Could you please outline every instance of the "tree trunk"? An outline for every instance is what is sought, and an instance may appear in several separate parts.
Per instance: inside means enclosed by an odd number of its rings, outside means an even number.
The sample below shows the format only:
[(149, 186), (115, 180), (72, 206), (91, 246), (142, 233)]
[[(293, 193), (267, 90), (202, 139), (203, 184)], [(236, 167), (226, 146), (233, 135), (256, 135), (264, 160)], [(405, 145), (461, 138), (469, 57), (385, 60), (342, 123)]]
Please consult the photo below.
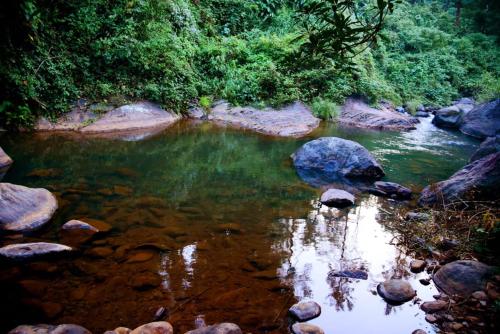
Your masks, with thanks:
[(460, 26), (461, 19), (462, 1), (463, 0), (456, 0), (455, 3), (456, 9), (455, 22), (455, 26)]

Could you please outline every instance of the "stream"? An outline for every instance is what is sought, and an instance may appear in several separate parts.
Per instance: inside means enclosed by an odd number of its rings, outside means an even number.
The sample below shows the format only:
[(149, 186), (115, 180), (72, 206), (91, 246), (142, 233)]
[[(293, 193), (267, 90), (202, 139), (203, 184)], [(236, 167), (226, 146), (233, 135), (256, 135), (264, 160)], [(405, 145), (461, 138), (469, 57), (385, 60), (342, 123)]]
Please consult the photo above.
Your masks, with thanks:
[[(367, 148), (383, 166), (387, 180), (402, 184), (417, 192), (430, 183), (445, 179), (465, 165), (478, 145), (476, 141), (459, 133), (437, 129), (426, 118), (422, 119), (416, 130), (402, 133), (370, 131), (325, 124), (308, 137), (299, 139), (274, 138), (245, 131), (222, 128), (209, 123), (183, 121), (155, 136), (138, 141), (112, 140), (55, 134), (0, 134), (0, 145), (15, 161), (2, 181), (33, 187), (46, 187), (58, 197), (59, 208), (48, 227), (29, 236), (13, 237), (16, 242), (33, 241), (74, 242), (61, 235), (60, 226), (70, 219), (96, 219), (111, 224), (112, 230), (78, 246), (78, 252), (62, 258), (0, 267), (0, 332), (5, 332), (21, 324), (44, 323), (76, 323), (98, 334), (122, 326), (133, 328), (154, 320), (156, 309), (165, 307), (176, 334), (193, 329), (195, 317), (203, 314), (207, 323), (235, 322), (247, 333), (288, 333), (287, 309), (299, 300), (314, 300), (322, 306), (322, 314), (309, 322), (321, 326), (326, 333), (366, 333), (403, 334), (420, 328), (432, 333), (436, 330), (424, 320), (425, 313), (413, 302), (391, 307), (376, 292), (377, 283), (393, 277), (401, 277), (409, 281), (422, 301), (432, 300), (437, 291), (433, 284), (424, 287), (418, 279), (429, 277), (427, 273), (413, 274), (408, 267), (413, 255), (394, 241), (395, 233), (386, 224), (405, 209), (405, 204), (367, 194), (359, 196), (355, 206), (347, 210), (330, 209), (317, 205), (321, 190), (307, 185), (296, 174), (289, 156), (306, 141), (323, 136), (336, 136), (356, 141)], [(362, 269), (368, 273), (368, 280), (332, 277), (331, 270)], [(1, 244), (14, 242), (6, 237)]]

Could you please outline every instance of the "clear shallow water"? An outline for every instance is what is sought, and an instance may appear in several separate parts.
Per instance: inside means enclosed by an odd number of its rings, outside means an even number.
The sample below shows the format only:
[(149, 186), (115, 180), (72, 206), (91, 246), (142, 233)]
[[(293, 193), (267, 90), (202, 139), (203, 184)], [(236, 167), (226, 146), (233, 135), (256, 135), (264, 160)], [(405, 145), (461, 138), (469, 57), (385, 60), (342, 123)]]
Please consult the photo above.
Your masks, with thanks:
[[(58, 229), (69, 219), (92, 218), (112, 224), (112, 231), (81, 246), (72, 257), (11, 267), (2, 265), (0, 312), (5, 315), (0, 321), (2, 331), (22, 323), (79, 323), (97, 333), (122, 325), (132, 327), (151, 321), (157, 308), (163, 305), (170, 310), (169, 320), (178, 334), (193, 328), (194, 317), (203, 313), (208, 323), (227, 321), (238, 323), (246, 333), (287, 332), (286, 309), (298, 300), (313, 299), (322, 305), (322, 315), (310, 322), (320, 325), (328, 333), (411, 333), (415, 328), (433, 329), (425, 322), (423, 314), (413, 302), (391, 308), (375, 293), (378, 282), (393, 277), (408, 278), (422, 300), (430, 299), (435, 292), (433, 285), (425, 287), (417, 281), (426, 274), (415, 275), (408, 271), (410, 258), (403, 248), (392, 245), (393, 234), (384, 225), (401, 206), (372, 196), (362, 196), (355, 207), (347, 211), (317, 209), (316, 201), (321, 192), (303, 183), (296, 175), (288, 156), (313, 137), (329, 135), (355, 140), (369, 149), (383, 165), (388, 179), (409, 186), (418, 192), (426, 184), (446, 178), (464, 165), (477, 146), (476, 142), (460, 134), (436, 129), (425, 118), (415, 131), (404, 133), (372, 132), (326, 125), (306, 139), (277, 139), (246, 132), (220, 128), (206, 123), (181, 123), (156, 136), (139, 141), (23, 134), (0, 136), (0, 145), (16, 161), (2, 181), (36, 187), (46, 187), (56, 194), (60, 207), (50, 225), (38, 233), (15, 241), (46, 240), (68, 242)], [(327, 277), (332, 269), (361, 269), (368, 270), (368, 281)], [(2, 244), (14, 242), (4, 238)]]

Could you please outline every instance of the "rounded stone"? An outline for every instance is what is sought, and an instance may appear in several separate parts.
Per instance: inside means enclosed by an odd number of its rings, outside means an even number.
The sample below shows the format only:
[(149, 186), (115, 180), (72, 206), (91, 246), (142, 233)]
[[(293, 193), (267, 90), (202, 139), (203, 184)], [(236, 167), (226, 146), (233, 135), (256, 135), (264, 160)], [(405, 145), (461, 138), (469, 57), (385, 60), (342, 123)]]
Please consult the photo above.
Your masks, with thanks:
[(38, 242), (33, 243), (12, 244), (0, 248), (0, 256), (13, 260), (23, 260), (41, 256), (59, 253), (71, 251), (73, 248), (63, 245), (54, 243)]
[(417, 273), (422, 272), (425, 268), (427, 264), (424, 260), (412, 260), (410, 263), (410, 270), (415, 273)]
[(416, 296), (416, 292), (408, 282), (400, 279), (391, 279), (381, 283), (377, 286), (377, 290), (380, 296), (390, 303), (398, 304), (406, 302), (412, 299)]
[(339, 189), (329, 189), (322, 194), (320, 200), (322, 204), (332, 207), (343, 208), (354, 204), (355, 198), (352, 194), (346, 191)]
[(218, 324), (215, 324), (210, 326), (202, 327), (187, 332), (184, 334), (242, 334), (242, 332), (239, 326), (233, 323), (222, 323)]
[(290, 307), (289, 312), (293, 317), (300, 321), (306, 321), (318, 317), (321, 313), (321, 308), (319, 304), (313, 301), (303, 301), (305, 302), (300, 302)]
[(438, 300), (434, 301), (428, 301), (423, 303), (420, 308), (426, 313), (434, 313), (443, 310), (448, 307), (449, 303), (443, 300)]
[(493, 273), (492, 268), (478, 261), (464, 260), (460, 260), (458, 261), (450, 262), (439, 269), (434, 275), (433, 279), (437, 287), (449, 295), (458, 295), (463, 297), (467, 297), (476, 291), (484, 290), (488, 279)]
[(295, 323), (291, 328), (293, 333), (296, 334), (324, 334), (324, 331), (319, 327), (315, 325), (307, 323)]
[(6, 183), (0, 183), (0, 229), (13, 232), (27, 232), (32, 231), (41, 227), (51, 219), (58, 206), (56, 198), (47, 190), (42, 188), (30, 188), (23, 186)]
[(131, 334), (173, 334), (173, 329), (170, 323), (163, 321), (157, 321), (159, 322), (154, 322), (142, 325), (142, 326), (136, 328), (129, 333)]

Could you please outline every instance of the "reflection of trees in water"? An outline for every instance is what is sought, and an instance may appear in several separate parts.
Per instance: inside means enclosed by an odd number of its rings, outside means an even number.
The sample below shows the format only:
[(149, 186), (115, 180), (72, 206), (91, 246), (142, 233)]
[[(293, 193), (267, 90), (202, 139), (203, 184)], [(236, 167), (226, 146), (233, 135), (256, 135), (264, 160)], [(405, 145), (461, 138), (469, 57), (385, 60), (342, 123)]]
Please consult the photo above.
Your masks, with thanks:
[[(409, 276), (408, 261), (405, 248), (394, 245), (395, 249), (387, 248), (391, 237), (386, 232), (385, 219), (391, 219), (391, 215), (381, 215), (381, 213), (395, 212), (394, 205), (385, 199), (370, 196), (363, 199), (360, 205), (350, 210), (330, 209), (312, 202), (313, 209), (309, 213), (307, 219), (284, 219), (280, 221), (285, 228), (281, 239), (276, 247), (281, 247), (284, 255), (281, 270), (290, 285), (294, 287), (297, 296), (310, 297), (320, 299), (327, 296), (314, 296), (314, 290), (322, 291), (314, 286), (321, 280), (329, 285), (331, 293), (328, 299), (332, 306), (338, 311), (353, 311), (355, 301), (353, 294), (357, 286), (355, 278), (335, 277), (331, 275), (325, 275), (323, 266), (326, 261), (329, 272), (338, 271), (374, 270), (370, 284), (373, 289), (379, 280), (394, 278), (404, 278)], [(381, 254), (378, 261), (368, 263), (366, 257), (372, 247)], [(384, 311), (388, 314), (398, 309), (388, 305)], [(313, 277), (319, 273), (328, 277)], [(381, 242), (385, 245), (382, 249), (378, 248)], [(373, 231), (373, 239), (368, 231)], [(320, 266), (319, 270), (314, 270), (316, 266)], [(373, 276), (378, 276), (375, 282)]]

